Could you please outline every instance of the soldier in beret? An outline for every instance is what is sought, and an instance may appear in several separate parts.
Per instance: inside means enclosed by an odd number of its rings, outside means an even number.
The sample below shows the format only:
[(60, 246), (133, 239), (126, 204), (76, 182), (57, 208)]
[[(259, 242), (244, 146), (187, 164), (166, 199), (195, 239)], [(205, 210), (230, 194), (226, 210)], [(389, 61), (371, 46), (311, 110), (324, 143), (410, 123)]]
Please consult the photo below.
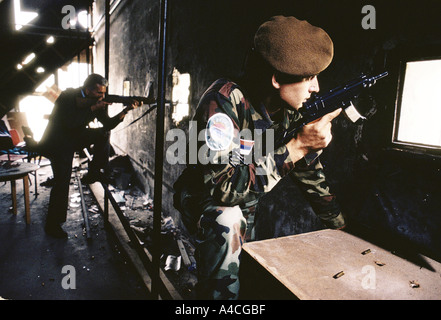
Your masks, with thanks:
[(271, 190), (283, 177), (290, 175), (299, 182), (316, 213), (327, 228), (344, 228), (344, 219), (326, 181), (318, 155), (331, 141), (331, 120), (341, 113), (339, 109), (306, 126), (289, 142), (273, 149), (263, 148), (266, 152), (250, 161), (243, 161), (246, 154), (253, 146), (255, 135), (242, 140), (239, 133), (249, 128), (254, 133), (258, 128), (263, 132), (273, 131), (276, 137), (293, 121), (297, 121), (301, 116), (298, 110), (311, 94), (319, 91), (318, 74), (329, 66), (333, 57), (333, 44), (326, 31), (293, 17), (275, 16), (261, 25), (255, 35), (253, 49), (247, 60), (243, 78), (235, 82), (225, 79), (216, 80), (206, 91), (201, 98), (193, 120), (197, 122), (197, 128), (206, 130), (205, 139), (198, 150), (205, 150), (206, 161), (199, 156), (197, 164), (189, 164), (175, 184), (174, 205), (181, 213), (188, 230), (197, 234), (198, 244), (196, 250), (199, 299), (237, 299), (239, 290), (239, 266), (241, 247), (244, 241), (253, 239), (253, 225), (247, 225), (247, 218), (252, 216), (260, 197)]

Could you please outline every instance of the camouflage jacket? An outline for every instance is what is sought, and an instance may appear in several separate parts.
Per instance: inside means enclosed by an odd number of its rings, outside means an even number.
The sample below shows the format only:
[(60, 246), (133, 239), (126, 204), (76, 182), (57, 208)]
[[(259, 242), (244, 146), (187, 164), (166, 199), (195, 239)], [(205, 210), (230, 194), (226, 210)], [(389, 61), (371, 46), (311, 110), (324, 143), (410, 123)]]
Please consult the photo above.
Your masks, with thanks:
[[(274, 135), (276, 139), (288, 126), (290, 122), (298, 120), (301, 116), (297, 111), (290, 110), (283, 108), (279, 115), (270, 118), (263, 104), (258, 106), (252, 106), (249, 100), (237, 84), (226, 79), (218, 79), (205, 92), (201, 98), (193, 119), (196, 123), (198, 131), (205, 129), (214, 115), (221, 113), (226, 114), (232, 121), (234, 128), (234, 134), (231, 143), (222, 150), (213, 150), (206, 146), (207, 140), (198, 142), (198, 166), (203, 177), (204, 186), (217, 205), (230, 206), (238, 205), (243, 209), (254, 206), (260, 197), (271, 190), (283, 177), (290, 175), (297, 181), (310, 200), (319, 205), (326, 199), (325, 204), (329, 207), (329, 202), (335, 197), (331, 194), (323, 172), (323, 168), (317, 156), (309, 164), (304, 160), (294, 164), (285, 145), (275, 146), (272, 151), (266, 147), (268, 141), (265, 137)], [(237, 156), (241, 147), (247, 142), (241, 141), (239, 133), (248, 132), (247, 140), (255, 143), (254, 150), (250, 156)], [(272, 135), (259, 134), (271, 132), (273, 128)], [(257, 140), (264, 140), (259, 145)], [(333, 207), (334, 211), (339, 209)], [(324, 211), (329, 211), (328, 207)]]

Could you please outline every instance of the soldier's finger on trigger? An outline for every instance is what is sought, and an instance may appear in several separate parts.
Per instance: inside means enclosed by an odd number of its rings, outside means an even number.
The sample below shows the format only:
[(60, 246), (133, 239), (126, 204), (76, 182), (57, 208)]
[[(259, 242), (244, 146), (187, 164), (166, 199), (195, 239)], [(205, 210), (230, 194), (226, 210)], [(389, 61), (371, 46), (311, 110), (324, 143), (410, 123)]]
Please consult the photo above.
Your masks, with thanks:
[(340, 114), (342, 110), (342, 108), (340, 108), (324, 116), (325, 117), (327, 117), (327, 120), (330, 121), (337, 117)]
[(323, 128), (327, 125), (329, 124), (330, 125), (332, 120), (336, 117), (341, 113), (342, 109), (341, 108), (327, 114), (321, 118), (319, 120), (317, 123), (318, 128)]

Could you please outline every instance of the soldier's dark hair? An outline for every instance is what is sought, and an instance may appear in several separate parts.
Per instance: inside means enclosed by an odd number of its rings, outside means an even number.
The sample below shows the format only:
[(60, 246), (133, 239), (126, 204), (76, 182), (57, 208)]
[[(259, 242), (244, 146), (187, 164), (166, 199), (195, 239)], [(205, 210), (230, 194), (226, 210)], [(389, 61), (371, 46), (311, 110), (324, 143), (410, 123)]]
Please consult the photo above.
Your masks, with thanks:
[(107, 79), (98, 74), (90, 74), (86, 79), (84, 82), (83, 86), (86, 88), (90, 89), (94, 89), (97, 84), (99, 85), (106, 86), (107, 88), (108, 83)]
[(274, 71), (275, 78), (279, 84), (287, 84), (305, 81), (305, 80), (309, 80), (315, 77), (316, 75), (301, 76), (297, 75), (292, 75), (284, 73), (278, 71)]

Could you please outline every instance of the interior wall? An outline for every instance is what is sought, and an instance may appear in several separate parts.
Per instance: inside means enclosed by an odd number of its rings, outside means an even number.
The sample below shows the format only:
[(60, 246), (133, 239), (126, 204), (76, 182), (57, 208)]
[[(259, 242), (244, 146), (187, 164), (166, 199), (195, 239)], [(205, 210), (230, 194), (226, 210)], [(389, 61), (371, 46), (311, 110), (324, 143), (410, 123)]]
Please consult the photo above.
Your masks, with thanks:
[[(389, 150), (395, 104), (400, 52), (408, 49), (423, 55), (427, 47), (441, 45), (440, 3), (434, 0), (382, 1), (378, 0), (369, 2), (375, 9), (375, 29), (363, 29), (361, 22), (366, 15), (362, 13), (364, 1), (342, 0), (277, 1), (257, 2), (249, 0), (233, 1), (178, 0), (169, 2), (170, 6), (168, 23), (167, 70), (168, 80), (167, 99), (170, 99), (172, 69), (177, 68), (181, 73), (188, 72), (191, 76), (190, 101), (192, 114), (200, 96), (209, 84), (219, 76), (233, 76), (238, 74), (256, 28), (266, 19), (275, 14), (293, 15), (325, 29), (334, 41), (335, 55), (332, 65), (318, 77), (323, 92), (363, 73), (370, 74), (387, 70), (390, 75), (357, 101), (359, 107), (367, 112), (367, 121), (359, 125), (350, 124), (342, 115), (333, 122), (333, 141), (321, 157), (326, 172), (348, 220), (365, 226), (379, 234), (389, 234), (411, 242), (434, 257), (441, 255), (441, 213), (440, 187), (441, 177), (439, 159), (414, 156)], [(153, 81), (153, 89), (157, 90), (159, 1), (147, 0), (121, 1), (111, 18), (110, 63), (110, 93), (122, 94), (122, 80), (131, 80), (131, 95), (143, 95), (149, 81)], [(291, 180), (285, 179), (262, 199), (257, 217), (262, 223), (258, 230), (259, 238), (265, 238), (307, 232), (323, 228)], [(147, 110), (145, 106), (130, 113), (124, 123), (112, 132), (112, 142), (117, 152), (128, 154), (148, 194), (152, 196), (155, 152), (155, 111), (128, 127), (124, 126)], [(179, 222), (179, 217), (172, 205), (172, 185), (185, 165), (172, 165), (164, 162), (163, 211)], [(102, 27), (96, 34), (97, 46), (96, 71), (103, 70), (104, 31)], [(165, 132), (176, 126), (171, 119), (171, 109), (166, 107)], [(178, 126), (185, 130), (189, 122), (184, 121)], [(174, 142), (166, 142), (166, 149)]]

